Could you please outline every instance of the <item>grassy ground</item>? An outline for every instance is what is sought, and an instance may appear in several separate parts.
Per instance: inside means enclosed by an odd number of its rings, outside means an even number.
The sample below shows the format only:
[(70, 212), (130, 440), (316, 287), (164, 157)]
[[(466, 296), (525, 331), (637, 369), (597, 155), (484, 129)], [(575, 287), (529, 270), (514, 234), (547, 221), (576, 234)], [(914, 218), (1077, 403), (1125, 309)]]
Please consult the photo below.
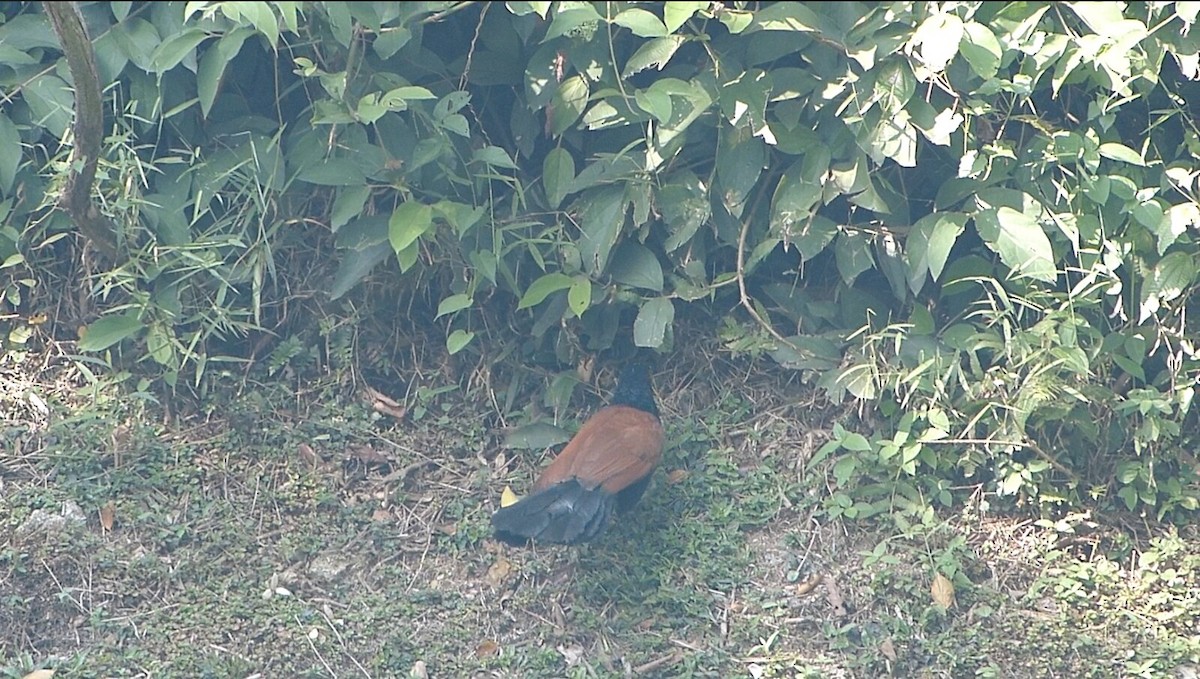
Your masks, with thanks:
[[(343, 380), (226, 381), (201, 410), (163, 408), (124, 386), (90, 386), (71, 360), (30, 357), (0, 369), (0, 677), (54, 667), (57, 677), (399, 677), (876, 677), (1190, 676), (1200, 653), (1200, 549), (1195, 529), (1135, 531), (1085, 516), (1067, 517), (1056, 526), (980, 513), (978, 503), (956, 515), (897, 516), (869, 524), (827, 523), (821, 510), (828, 479), (805, 464), (842, 411), (817, 404), (809, 390), (765, 373), (669, 357), (656, 377), (670, 443), (654, 485), (640, 508), (600, 542), (581, 548), (512, 549), (488, 540), (488, 518), (505, 484), (523, 492), (547, 454), (542, 449), (505, 448), (504, 431), (554, 416), (529, 407), (545, 383), (532, 374), (510, 414), (495, 404), (503, 388), (475, 374), (450, 381), (437, 372), (415, 373), (403, 419), (384, 415)], [(601, 400), (601, 391), (580, 389), (559, 423), (569, 428)], [(38, 523), (66, 507), (79, 507), (82, 518)], [(943, 610), (931, 589), (938, 572), (945, 577), (936, 596), (955, 600)]]

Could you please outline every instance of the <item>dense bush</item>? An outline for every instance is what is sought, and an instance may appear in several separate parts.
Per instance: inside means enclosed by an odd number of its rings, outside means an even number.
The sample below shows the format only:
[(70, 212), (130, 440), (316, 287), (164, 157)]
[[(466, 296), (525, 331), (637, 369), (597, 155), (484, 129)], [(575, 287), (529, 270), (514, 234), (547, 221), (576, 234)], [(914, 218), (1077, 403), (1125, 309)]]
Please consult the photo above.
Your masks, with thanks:
[(0, 31), (0, 210), (7, 347), (18, 348), (42, 320), (30, 298), (81, 289), (82, 351), (146, 365), (141, 373), (201, 385), (211, 362), (251, 356), (238, 339), (284, 328), (289, 301), (316, 295), (345, 299), (369, 281), (413, 318), (427, 305), (452, 354), (520, 336), (564, 362), (610, 347), (628, 325), (638, 346), (672, 349), (675, 317), (701, 307), (726, 319), (715, 329), (731, 352), (769, 356), (784, 370), (801, 370), (836, 400), (851, 396), (877, 404), (883, 422), (841, 426), (813, 464), (828, 460), (837, 486), (829, 510), (849, 516), (956, 501), (967, 487), (1058, 505), (1095, 497), (1163, 515), (1197, 508), (1193, 398), (1197, 374), (1195, 303), (1200, 142), (1192, 101), (1200, 101), (1197, 3), (557, 3), (119, 2), (83, 6), (110, 115), (94, 200), (118, 228), (79, 261), (75, 225), (54, 206), (70, 171), (72, 93), (56, 37), (36, 4), (7, 4)]

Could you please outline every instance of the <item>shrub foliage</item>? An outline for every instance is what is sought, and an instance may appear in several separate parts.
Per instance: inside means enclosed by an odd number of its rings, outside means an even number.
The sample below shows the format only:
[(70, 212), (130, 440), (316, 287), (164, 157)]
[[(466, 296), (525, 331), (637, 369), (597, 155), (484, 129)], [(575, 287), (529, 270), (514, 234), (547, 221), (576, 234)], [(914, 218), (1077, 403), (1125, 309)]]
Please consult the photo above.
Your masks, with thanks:
[(489, 3), (279, 2), (97, 3), (81, 6), (108, 115), (92, 204), (114, 225), (107, 235), (84, 232), (59, 205), (80, 161), (72, 156), (75, 73), (39, 4), (7, 3), (0, 27), (0, 253), (6, 348), (19, 349), (45, 320), (38, 299), (78, 296), (79, 350), (165, 380), (200, 385), (214, 361), (246, 360), (241, 337), (278, 331), (296, 297), (350, 300), (369, 284), (402, 301), (426, 303), (451, 355), (516, 335), (565, 362), (610, 346), (629, 327), (636, 345), (671, 350), (676, 319), (700, 307), (725, 319), (716, 332), (731, 352), (770, 357), (783, 370), (800, 371), (833, 398), (872, 401), (883, 420), (839, 427), (813, 464), (827, 464), (836, 485), (829, 511), (849, 516), (958, 500), (964, 486), (1057, 506), (1094, 498), (1162, 516), (1196, 509), (1195, 416), (1197, 283), (1200, 34), (1195, 3), (670, 3), (565, 1)]

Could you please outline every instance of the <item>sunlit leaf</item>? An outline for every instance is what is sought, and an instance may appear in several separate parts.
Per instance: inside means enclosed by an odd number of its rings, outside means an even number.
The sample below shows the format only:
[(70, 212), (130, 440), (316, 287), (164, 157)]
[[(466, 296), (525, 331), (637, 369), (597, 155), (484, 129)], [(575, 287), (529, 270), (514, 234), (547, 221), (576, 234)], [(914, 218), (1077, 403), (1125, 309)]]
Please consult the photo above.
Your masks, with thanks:
[(1051, 244), (1036, 217), (1006, 206), (982, 211), (975, 218), (977, 230), (987, 246), (999, 255), (1004, 264), (1016, 274), (1052, 283), (1057, 277)]

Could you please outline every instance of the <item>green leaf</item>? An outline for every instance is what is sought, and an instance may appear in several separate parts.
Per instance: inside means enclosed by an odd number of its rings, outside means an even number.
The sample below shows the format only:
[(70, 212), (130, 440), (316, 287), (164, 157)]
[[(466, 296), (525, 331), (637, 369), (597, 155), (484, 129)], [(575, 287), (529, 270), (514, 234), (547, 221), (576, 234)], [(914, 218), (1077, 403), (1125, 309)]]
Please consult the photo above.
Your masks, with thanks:
[(754, 12), (754, 19), (747, 32), (761, 31), (820, 32), (821, 22), (818, 16), (807, 6), (798, 2), (780, 2), (769, 5), (764, 9)]
[(450, 355), (456, 354), (468, 345), (474, 337), (475, 333), (462, 330), (463, 329), (456, 329), (447, 337), (446, 344), (447, 350)]
[(308, 166), (298, 174), (297, 179), (313, 184), (329, 186), (346, 186), (365, 185), (366, 177), (358, 165), (346, 158), (330, 158)]
[(761, 175), (767, 160), (766, 145), (760, 138), (738, 139), (732, 133), (718, 146), (717, 157), (717, 175), (719, 182), (720, 195), (725, 206), (733, 216), (741, 216), (748, 197)]
[(620, 245), (614, 253), (608, 270), (614, 281), (628, 286), (661, 292), (663, 288), (663, 271), (660, 263), (653, 253), (643, 245), (635, 242), (627, 242)]
[(568, 33), (573, 33), (578, 30), (587, 30), (600, 22), (602, 18), (590, 4), (576, 3), (569, 9), (561, 10), (554, 15), (549, 28), (542, 42), (546, 42)]
[(571, 436), (568, 432), (559, 427), (547, 423), (536, 422), (521, 426), (510, 431), (505, 437), (503, 445), (508, 448), (517, 449), (529, 449), (534, 450), (547, 448), (564, 443), (570, 440)]
[(870, 239), (865, 233), (847, 231), (840, 234), (834, 246), (835, 257), (838, 269), (846, 285), (850, 286), (861, 273), (874, 267), (874, 259), (871, 252)]
[(466, 294), (454, 294), (442, 300), (439, 304), (435, 320), (445, 315), (459, 311), (470, 306), (473, 302), (472, 298)]
[(669, 235), (663, 246), (668, 253), (673, 252), (689, 242), (703, 224), (707, 223), (711, 215), (711, 210), (706, 188), (696, 176), (687, 170), (673, 176), (659, 191), (655, 202), (661, 215), (669, 230)]
[(396, 252), (396, 256), (399, 267), (402, 273), (406, 272), (412, 268), (416, 263), (419, 257), (419, 244), (415, 241), (407, 247)]
[(197, 89), (203, 118), (207, 118), (218, 93), (221, 80), (228, 64), (239, 54), (244, 42), (253, 32), (247, 27), (238, 27), (221, 37), (216, 43), (205, 50), (201, 58), (197, 72)]
[(426, 88), (419, 86), (404, 86), (387, 91), (380, 98), (380, 103), (390, 110), (397, 111), (408, 110), (408, 102), (437, 99), (436, 95)]
[(999, 255), (1002, 261), (1014, 274), (1026, 276), (1046, 282), (1054, 282), (1057, 274), (1054, 264), (1051, 243), (1035, 217), (1008, 207), (986, 209), (975, 216), (977, 231), (988, 247)]
[(622, 71), (622, 77), (627, 79), (636, 74), (652, 66), (661, 71), (671, 59), (681, 46), (689, 39), (685, 36), (679, 35), (672, 35), (647, 41), (630, 57)]
[(906, 243), (907, 256), (909, 264), (909, 287), (915, 293), (919, 292), (925, 283), (927, 273), (936, 281), (940, 276), (947, 261), (952, 247), (963, 232), (969, 216), (963, 213), (947, 212), (929, 214), (914, 224)]
[(469, 124), (465, 116), (458, 114), (453, 114), (447, 116), (438, 123), (441, 128), (465, 138), (470, 138), (470, 133)]
[(19, 132), (16, 127), (7, 116), (0, 114), (0, 195), (9, 196), (23, 155)]
[(634, 324), (634, 338), (636, 346), (655, 348), (662, 346), (667, 328), (673, 323), (675, 310), (671, 299), (666, 297), (659, 297), (647, 301), (642, 305)]
[(587, 82), (581, 75), (575, 75), (563, 81), (556, 90), (553, 99), (553, 106), (551, 110), (551, 131), (554, 136), (560, 136), (576, 122), (582, 114), (588, 101), (589, 93)]
[(542, 275), (527, 288), (518, 305), (518, 310), (529, 308), (542, 303), (547, 297), (555, 292), (570, 288), (574, 281), (571, 277), (561, 273), (555, 272)]
[(575, 166), (573, 158), (567, 150), (560, 147), (550, 151), (543, 162), (543, 187), (546, 193), (549, 207), (556, 210), (562, 203), (575, 177)]
[(959, 47), (960, 52), (971, 68), (973, 72), (981, 78), (987, 80), (995, 76), (998, 70), (1003, 52), (1000, 42), (989, 27), (971, 20), (964, 25), (965, 32), (964, 37)]
[(580, 219), (581, 235), (577, 245), (583, 261), (584, 270), (591, 274), (596, 274), (604, 270), (608, 263), (610, 253), (625, 222), (627, 203), (624, 188), (620, 186), (612, 186), (589, 190), (580, 201), (582, 213)]
[(821, 215), (816, 215), (804, 223), (797, 233), (793, 233), (792, 242), (800, 253), (802, 263), (808, 261), (822, 252), (838, 233), (838, 225), (828, 218)]
[(364, 184), (345, 187), (339, 191), (331, 208), (330, 227), (332, 232), (336, 234), (340, 228), (346, 224), (353, 218), (361, 214), (363, 208), (370, 194), (370, 187)]
[(916, 91), (917, 81), (906, 60), (900, 59), (892, 59), (883, 63), (878, 70), (878, 74), (873, 88), (874, 98), (878, 100), (885, 114), (892, 115), (904, 108)]
[(60, 139), (64, 137), (73, 117), (74, 99), (71, 89), (62, 79), (54, 75), (47, 74), (36, 78), (25, 85), (21, 92), (35, 120), (52, 134)]
[(916, 30), (910, 42), (917, 50), (918, 57), (925, 67), (936, 74), (942, 72), (958, 52), (960, 43), (964, 35), (964, 24), (958, 16), (947, 12), (936, 12), (928, 16)]
[(635, 91), (634, 96), (637, 106), (645, 112), (651, 114), (660, 124), (665, 124), (670, 121), (674, 110), (671, 96), (660, 91), (649, 89)]
[(430, 206), (411, 200), (398, 206), (393, 212), (389, 220), (389, 240), (395, 252), (399, 254), (415, 243), (417, 239), (431, 229), (433, 225), (432, 210)]
[(221, 12), (234, 21), (246, 20), (266, 37), (268, 42), (272, 49), (277, 46), (279, 38), (279, 29), (278, 20), (270, 5), (263, 1), (255, 1), (251, 2), (234, 2), (220, 3)]
[(500, 147), (488, 145), (476, 150), (473, 155), (472, 161), (480, 161), (492, 167), (496, 167), (504, 169), (517, 169), (517, 165), (512, 160), (506, 151)]
[(102, 317), (86, 327), (78, 346), (80, 351), (90, 352), (101, 351), (141, 332), (146, 326), (138, 319), (137, 312), (129, 312), (113, 314)]
[(677, 1), (662, 3), (665, 29), (670, 33), (674, 33), (698, 11), (707, 9), (711, 3), (706, 1)]
[(592, 283), (586, 276), (578, 275), (574, 279), (568, 291), (568, 305), (572, 312), (577, 317), (582, 317), (583, 313), (586, 312), (590, 305), (592, 294)]
[(198, 28), (190, 28), (165, 40), (156, 48), (151, 58), (151, 65), (154, 72), (160, 75), (165, 73), (189, 58), (194, 59), (194, 51), (197, 46), (210, 37), (206, 32)]
[(147, 352), (155, 362), (162, 366), (171, 367), (176, 367), (176, 356), (174, 348), (174, 332), (170, 327), (160, 323), (153, 323), (148, 329), (146, 340)]
[(1139, 153), (1121, 143), (1111, 142), (1100, 144), (1098, 151), (1101, 156), (1107, 158), (1139, 166), (1145, 166), (1146, 163)]
[(808, 180), (804, 175), (801, 164), (796, 162), (781, 178), (773, 196), (770, 224), (771, 230), (787, 241), (800, 232), (809, 224), (814, 208), (822, 197), (822, 187), (816, 182)]
[(718, 12), (718, 18), (726, 27), (730, 33), (735, 35), (743, 32), (752, 24), (754, 16), (752, 12), (748, 11), (731, 9), (727, 7)]
[(1162, 258), (1155, 266), (1153, 271), (1143, 285), (1139, 323), (1144, 322), (1158, 311), (1163, 303), (1172, 301), (1180, 297), (1196, 280), (1197, 264), (1196, 258), (1190, 253), (1175, 250)]
[(628, 29), (636, 36), (646, 38), (664, 37), (668, 32), (662, 21), (651, 12), (638, 8), (630, 8), (619, 13), (613, 18), (613, 23)]
[(1153, 229), (1157, 237), (1157, 246), (1158, 254), (1162, 255), (1172, 245), (1190, 228), (1194, 229), (1200, 226), (1200, 205), (1190, 201), (1174, 205), (1168, 209), (1157, 229)]
[(330, 297), (334, 300), (338, 299), (352, 289), (368, 275), (373, 268), (394, 252), (388, 242), (379, 242), (360, 249), (351, 249), (343, 251), (342, 258), (329, 291)]
[(404, 26), (383, 28), (372, 43), (372, 47), (379, 58), (385, 60), (389, 59), (411, 41), (412, 33), (410, 29)]

